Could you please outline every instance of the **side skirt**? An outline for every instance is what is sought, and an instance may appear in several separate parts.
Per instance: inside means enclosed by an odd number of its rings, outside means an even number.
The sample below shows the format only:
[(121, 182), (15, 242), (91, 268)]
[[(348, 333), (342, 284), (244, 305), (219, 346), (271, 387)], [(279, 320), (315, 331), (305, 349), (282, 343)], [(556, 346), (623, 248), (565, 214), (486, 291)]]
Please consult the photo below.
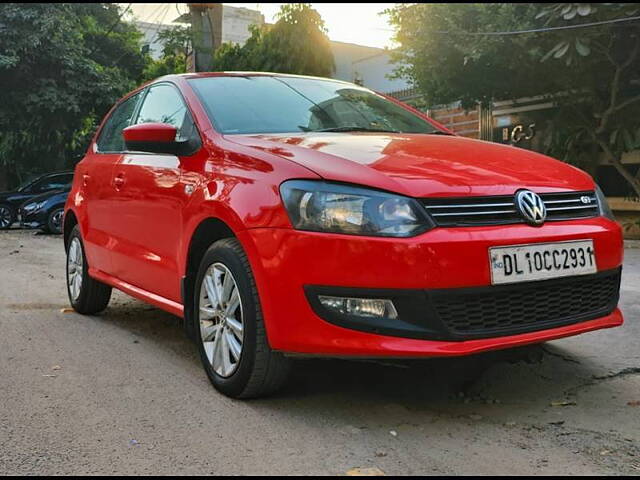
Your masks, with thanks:
[(161, 309), (179, 317), (184, 319), (184, 309), (183, 305), (147, 291), (127, 283), (98, 270), (89, 267), (89, 274), (92, 278), (109, 285), (133, 297), (155, 306)]

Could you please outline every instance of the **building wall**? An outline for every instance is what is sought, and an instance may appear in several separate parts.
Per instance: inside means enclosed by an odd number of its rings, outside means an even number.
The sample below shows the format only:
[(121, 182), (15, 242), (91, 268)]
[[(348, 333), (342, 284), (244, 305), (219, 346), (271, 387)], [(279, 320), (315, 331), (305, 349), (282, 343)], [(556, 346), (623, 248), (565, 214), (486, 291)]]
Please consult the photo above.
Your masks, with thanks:
[(334, 41), (330, 41), (330, 47), (334, 57), (335, 70), (333, 78), (350, 82), (354, 82), (355, 78), (353, 65), (355, 61), (377, 54), (382, 50), (382, 49), (349, 43)]
[(236, 44), (243, 44), (247, 41), (251, 34), (249, 28), (252, 25), (261, 25), (265, 23), (264, 16), (258, 11), (240, 7), (234, 7), (223, 5), (223, 12), (222, 43), (230, 42)]
[(405, 89), (409, 87), (408, 83), (403, 80), (390, 80), (385, 76), (392, 72), (395, 67), (390, 60), (390, 55), (383, 49), (348, 43), (331, 41), (330, 46), (334, 56), (335, 70), (333, 78), (350, 82), (359, 83), (368, 88), (384, 93)]
[(143, 33), (142, 45), (148, 44), (150, 48), (149, 52), (152, 58), (156, 59), (156, 60), (160, 58), (162, 54), (163, 42), (158, 40), (158, 32), (165, 30), (170, 29), (172, 25), (166, 25), (162, 24), (145, 22), (139, 21), (135, 21), (134, 23), (138, 30)]
[(391, 61), (391, 56), (385, 50), (376, 54), (353, 62), (353, 69), (355, 78), (360, 79), (365, 87), (384, 93), (388, 93), (409, 88), (409, 83), (403, 79), (389, 79), (388, 77), (396, 67)]

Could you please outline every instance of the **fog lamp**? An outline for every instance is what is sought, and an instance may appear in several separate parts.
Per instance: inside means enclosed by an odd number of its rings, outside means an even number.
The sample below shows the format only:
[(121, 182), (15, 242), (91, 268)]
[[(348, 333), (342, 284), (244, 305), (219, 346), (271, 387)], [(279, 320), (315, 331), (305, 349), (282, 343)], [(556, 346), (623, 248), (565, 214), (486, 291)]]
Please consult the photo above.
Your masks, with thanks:
[(371, 317), (397, 319), (398, 315), (394, 305), (392, 301), (387, 299), (353, 298), (320, 295), (318, 298), (321, 304), (326, 308), (341, 314), (363, 317)]

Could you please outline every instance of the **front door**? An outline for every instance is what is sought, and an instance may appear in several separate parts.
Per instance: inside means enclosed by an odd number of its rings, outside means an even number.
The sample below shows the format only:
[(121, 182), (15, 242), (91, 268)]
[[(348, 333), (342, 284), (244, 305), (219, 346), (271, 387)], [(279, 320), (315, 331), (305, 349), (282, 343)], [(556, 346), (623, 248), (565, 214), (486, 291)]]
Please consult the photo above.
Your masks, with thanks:
[(114, 198), (110, 187), (113, 168), (120, 159), (125, 148), (122, 136), (122, 130), (131, 124), (141, 94), (138, 93), (126, 99), (114, 108), (101, 131), (97, 141), (75, 171), (82, 185), (80, 191), (84, 198), (83, 202), (87, 207), (87, 228), (83, 239), (88, 262), (91, 267), (113, 275), (111, 259), (111, 249), (113, 245), (111, 228), (115, 220), (113, 208)]
[[(189, 192), (185, 190), (179, 158), (171, 154), (137, 153), (130, 152), (123, 155), (114, 168), (111, 182), (114, 193), (113, 211), (116, 218), (112, 229), (115, 240), (112, 258), (115, 276), (121, 280), (134, 286), (181, 304), (180, 281), (178, 255), (182, 234), (184, 206), (189, 199)], [(163, 83), (150, 86), (134, 123), (160, 122), (174, 125), (178, 130), (177, 139), (182, 139), (190, 135), (198, 135), (185, 103), (177, 89), (172, 84)]]

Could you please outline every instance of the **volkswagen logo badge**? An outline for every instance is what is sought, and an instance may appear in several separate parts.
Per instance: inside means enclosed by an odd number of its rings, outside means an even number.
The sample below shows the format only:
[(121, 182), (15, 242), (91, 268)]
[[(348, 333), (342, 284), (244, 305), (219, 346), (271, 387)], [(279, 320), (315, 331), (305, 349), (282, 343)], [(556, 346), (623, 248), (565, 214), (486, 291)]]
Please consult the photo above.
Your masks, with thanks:
[(542, 199), (538, 194), (529, 190), (519, 190), (515, 195), (515, 199), (514, 199), (516, 208), (525, 221), (532, 226), (539, 226), (543, 224), (546, 218), (547, 214), (546, 208)]

